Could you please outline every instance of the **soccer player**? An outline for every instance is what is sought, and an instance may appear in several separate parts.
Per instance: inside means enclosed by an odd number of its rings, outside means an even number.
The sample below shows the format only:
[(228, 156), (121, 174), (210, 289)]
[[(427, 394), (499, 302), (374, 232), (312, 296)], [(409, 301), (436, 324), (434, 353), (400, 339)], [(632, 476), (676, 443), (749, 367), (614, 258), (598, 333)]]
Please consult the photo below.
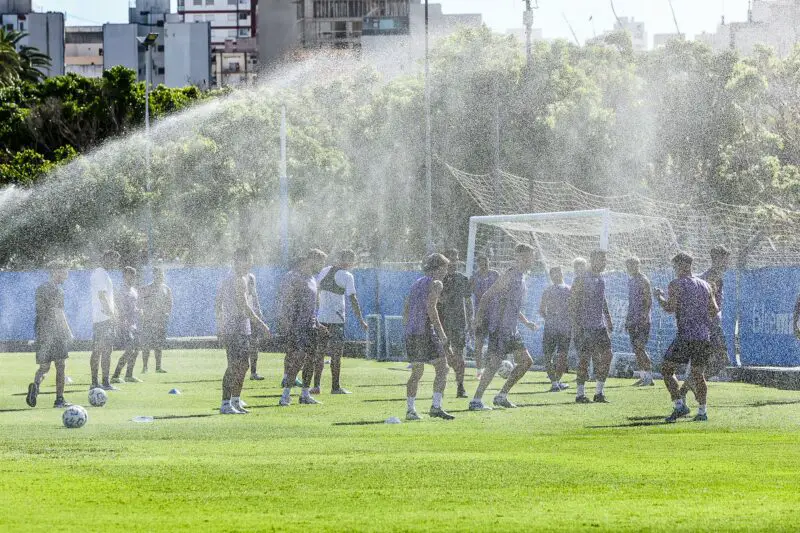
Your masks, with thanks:
[(222, 401), (219, 414), (248, 414), (241, 401), (241, 393), (248, 368), (252, 330), (253, 325), (260, 329), (264, 336), (269, 337), (270, 333), (268, 326), (261, 320), (254, 310), (248, 289), (248, 275), (252, 265), (252, 255), (248, 249), (240, 248), (235, 251), (233, 261), (233, 270), (220, 284), (216, 300), (215, 311), (219, 335), (226, 350), (227, 366), (222, 383)]
[[(585, 274), (588, 267), (588, 263), (586, 259), (582, 257), (578, 257), (573, 260), (573, 274), (574, 272), (573, 284), (571, 287), (571, 295), (578, 284), (582, 282), (582, 279)], [(572, 322), (572, 329), (573, 345), (575, 346), (576, 352), (580, 353), (580, 347), (582, 346), (581, 325), (572, 311), (572, 307), (570, 307), (570, 311)], [(572, 305), (572, 298), (570, 298), (570, 305)]]
[(579, 355), (579, 363), (576, 381), (577, 385), (576, 403), (591, 403), (585, 394), (585, 384), (589, 377), (589, 363), (593, 362), (596, 381), (596, 389), (593, 401), (599, 403), (608, 403), (604, 393), (604, 386), (609, 372), (612, 356), (610, 334), (613, 330), (613, 324), (605, 296), (605, 284), (602, 274), (606, 266), (606, 251), (596, 250), (590, 254), (590, 269), (573, 284), (571, 293), (570, 304), (571, 313), (580, 330), (581, 343), (578, 347)]
[[(730, 253), (724, 246), (715, 246), (710, 250), (711, 267), (699, 276), (711, 286), (716, 304), (719, 310), (718, 314), (712, 320), (710, 338), (712, 349), (711, 357), (706, 365), (705, 373), (706, 379), (719, 375), (730, 363), (725, 336), (722, 327), (722, 318), (724, 275), (729, 265)], [(695, 383), (690, 370), (688, 372), (689, 378), (685, 380), (681, 388), (681, 396), (685, 399), (689, 390), (693, 391), (697, 398)]]
[(141, 312), (138, 303), (138, 292), (135, 287), (138, 272), (132, 267), (128, 266), (123, 269), (123, 287), (119, 292), (117, 300), (119, 307), (119, 313), (120, 322), (118, 326), (119, 342), (124, 351), (119, 360), (112, 378), (112, 383), (121, 383), (120, 374), (123, 367), (127, 367), (124, 382), (137, 383), (142, 381), (133, 376), (133, 372), (138, 351), (139, 339), (139, 324)]
[(449, 260), (441, 254), (432, 254), (423, 261), (424, 276), (415, 281), (405, 302), (404, 311), (404, 331), (407, 355), (411, 365), (411, 374), (407, 383), (407, 420), (420, 420), (415, 404), (419, 382), (423, 374), (425, 364), (431, 364), (435, 370), (432, 406), (429, 412), (430, 417), (452, 420), (454, 416), (446, 412), (442, 407), (443, 394), (446, 384), (448, 371), (447, 354), (449, 344), (439, 314), (437, 306), (443, 287), (442, 280), (447, 273)]
[(363, 317), (357, 296), (354, 277), (350, 270), (357, 259), (354, 251), (347, 249), (339, 252), (337, 263), (322, 269), (316, 277), (319, 295), (318, 321), (328, 330), (328, 335), (320, 340), (313, 362), (313, 378), (314, 384), (310, 394), (319, 394), (321, 378), (324, 368), (325, 355), (331, 356), (331, 394), (351, 394), (348, 390), (341, 387), (340, 382), (341, 363), (344, 346), (344, 331), (346, 319), (346, 298), (350, 300), (351, 307), (362, 329), (366, 331), (368, 327)]
[[(485, 255), (481, 255), (476, 258), (477, 270), (470, 280), (473, 297), (473, 309), (478, 310), (481, 298), (492, 285), (499, 279), (500, 275), (496, 270), (490, 270), (488, 259)], [(488, 326), (487, 322), (479, 323), (474, 319), (472, 329), (475, 349), (474, 354), (477, 372), (477, 378), (480, 379), (483, 366), (482, 361), (484, 341), (488, 335)]]
[(295, 383), (298, 373), (302, 370), (302, 386), (299, 404), (320, 404), (310, 394), (310, 387), (313, 376), (313, 361), (314, 353), (319, 337), (327, 334), (327, 330), (318, 323), (317, 316), (318, 290), (315, 275), (322, 267), (327, 257), (325, 253), (317, 249), (311, 249), (294, 269), (287, 273), (281, 284), (280, 293), (280, 331), (286, 335), (287, 343), (284, 366), (286, 374), (283, 380), (283, 392), (279, 402), (279, 406), (289, 406), (291, 402), (291, 384)]
[(142, 300), (143, 315), (142, 320), (142, 345), (143, 373), (147, 373), (150, 350), (154, 353), (156, 368), (156, 373), (166, 373), (162, 366), (162, 351), (165, 345), (167, 328), (173, 305), (173, 298), (171, 288), (164, 282), (164, 271), (160, 268), (153, 268), (153, 283), (140, 288), (140, 296)]
[(488, 360), (474, 397), (470, 402), (469, 410), (492, 410), (482, 402), (482, 397), (506, 355), (513, 353), (516, 365), (499, 392), (493, 399), (493, 405), (506, 408), (516, 407), (507, 397), (510, 390), (522, 377), (532, 365), (533, 361), (524, 344), (517, 328), (517, 323), (521, 320), (530, 330), (535, 330), (537, 326), (525, 317), (522, 310), (527, 298), (526, 274), (534, 265), (536, 257), (535, 250), (527, 244), (518, 244), (515, 249), (515, 262), (483, 296), (478, 313), (478, 323), (488, 312), (489, 329)]
[(447, 273), (442, 280), (443, 289), (438, 302), (437, 307), (447, 340), (446, 347), (451, 348), (446, 351), (449, 366), (454, 369), (457, 386), (456, 398), (468, 398), (464, 385), (465, 364), (464, 351), (466, 340), (467, 325), (472, 323), (474, 312), (472, 300), (472, 292), (469, 280), (465, 275), (457, 271), (459, 256), (458, 249), (452, 249), (445, 252), (444, 256), (448, 259)]
[(548, 374), (552, 383), (550, 392), (559, 392), (568, 388), (568, 385), (560, 381), (567, 370), (569, 349), (572, 331), (569, 309), (570, 287), (564, 283), (563, 272), (561, 266), (551, 267), (549, 273), (552, 284), (544, 290), (540, 303), (539, 314), (544, 318), (543, 351)]
[(651, 328), (651, 312), (652, 302), (650, 281), (640, 272), (640, 260), (634, 256), (626, 260), (626, 266), (629, 277), (628, 284), (628, 307), (625, 326), (636, 358), (638, 368), (642, 373), (642, 377), (633, 386), (654, 386), (652, 374), (652, 362), (646, 350)]
[(800, 295), (799, 295), (794, 308), (793, 319), (793, 329), (795, 337), (800, 340)]
[(709, 283), (692, 275), (692, 258), (688, 254), (678, 253), (672, 261), (676, 277), (668, 286), (668, 297), (664, 298), (663, 292), (659, 289), (654, 290), (660, 306), (668, 313), (675, 314), (677, 326), (677, 335), (667, 351), (662, 368), (664, 380), (674, 405), (673, 413), (665, 421), (671, 423), (684, 416), (691, 412), (679, 392), (679, 384), (674, 372), (680, 364), (690, 364), (692, 377), (695, 383), (695, 394), (700, 405), (694, 421), (707, 421), (706, 407), (707, 387), (704, 374), (705, 367), (714, 348), (711, 341), (712, 322), (719, 311)]
[(36, 356), (36, 361), (39, 367), (35, 374), (33, 382), (29, 384), (26, 402), (31, 408), (36, 406), (40, 386), (51, 367), (51, 363), (55, 365), (56, 371), (56, 397), (53, 408), (65, 408), (72, 405), (64, 399), (65, 375), (65, 363), (68, 356), (69, 345), (73, 338), (72, 333), (67, 321), (64, 308), (64, 292), (61, 286), (67, 280), (68, 270), (59, 265), (52, 265), (50, 271), (50, 279), (36, 289), (36, 307), (35, 330), (37, 347)]
[(116, 267), (119, 262), (120, 256), (118, 252), (110, 250), (104, 253), (100, 266), (92, 271), (90, 279), (93, 331), (93, 343), (90, 364), (92, 379), (91, 389), (99, 387), (98, 372), (102, 364), (102, 389), (107, 390), (118, 390), (110, 382), (110, 375), (111, 355), (115, 338), (115, 323), (117, 316), (117, 309), (115, 304), (113, 284), (108, 272)]
[[(251, 329), (252, 333), (249, 356), (250, 370), (250, 380), (260, 381), (266, 379), (257, 372), (257, 365), (262, 337), (259, 332), (257, 325), (252, 325)], [(255, 275), (252, 272), (248, 274), (247, 283), (247, 288), (250, 302), (257, 316), (263, 321), (264, 319), (258, 293)]]

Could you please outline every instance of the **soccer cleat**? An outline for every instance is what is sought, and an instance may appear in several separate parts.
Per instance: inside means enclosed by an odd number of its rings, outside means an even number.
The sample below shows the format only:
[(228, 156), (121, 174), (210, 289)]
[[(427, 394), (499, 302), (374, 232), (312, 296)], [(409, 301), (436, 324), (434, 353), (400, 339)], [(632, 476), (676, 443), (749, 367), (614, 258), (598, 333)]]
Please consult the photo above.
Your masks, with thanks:
[(477, 400), (473, 399), (469, 404), (468, 409), (471, 411), (491, 411), (492, 407), (485, 405), (481, 400)]
[(560, 384), (553, 384), (549, 390), (547, 391), (550, 392), (554, 393), (557, 392), (561, 392), (563, 389), (558, 385)]
[(265, 378), (256, 372), (255, 373), (251, 373), (250, 378), (250, 380), (259, 381), (261, 381), (265, 379)]
[(656, 385), (652, 379), (648, 379), (650, 380), (645, 380), (641, 385), (641, 387), (654, 386)]
[(95, 382), (93, 382), (89, 387), (88, 391), (89, 390), (90, 391), (93, 389), (97, 388), (101, 388), (101, 386)]
[(693, 421), (698, 422), (702, 421), (706, 421), (708, 420), (707, 415), (706, 413), (701, 414), (699, 413), (693, 417)]
[(120, 377), (116, 376), (115, 376), (111, 378), (111, 383), (115, 384), (119, 384), (123, 383), (123, 381)]
[(565, 383), (559, 382), (558, 385), (559, 389), (563, 391), (563, 390), (567, 390), (569, 387), (569, 385)]
[(509, 401), (507, 397), (495, 396), (493, 400), (493, 405), (498, 407), (511, 408), (516, 408), (516, 405)]
[(229, 404), (225, 404), (220, 407), (220, 414), (225, 415), (245, 414), (242, 412), (235, 408), (232, 404), (228, 403)]
[(114, 386), (109, 383), (105, 383), (99, 388), (101, 388), (106, 391), (116, 391), (120, 390), (120, 389)]
[(578, 396), (575, 398), (575, 402), (581, 404), (588, 404), (592, 402), (584, 395), (580, 395), (582, 396)]
[(248, 414), (250, 410), (245, 409), (241, 403), (234, 403), (232, 402), (231, 404), (233, 408), (243, 414)]
[(440, 418), (444, 420), (453, 420), (455, 417), (441, 408), (430, 407), (429, 416), (433, 418)]
[(458, 387), (456, 398), (467, 398), (469, 397), (466, 392), (463, 386), (459, 386), (461, 387)]
[(338, 388), (336, 389), (332, 389), (331, 394), (334, 395), (343, 395), (350, 394), (352, 393), (348, 390), (342, 388)]
[(28, 406), (32, 407), (36, 407), (37, 403), (37, 398), (39, 390), (38, 386), (35, 382), (31, 382), (28, 387), (28, 392), (26, 396), (26, 402)]
[(411, 421), (417, 421), (422, 419), (420, 417), (415, 410), (408, 410), (406, 414), (406, 420)]
[(73, 406), (71, 405), (74, 405), (67, 401), (62, 398), (59, 398), (55, 400), (53, 407), (55, 408), (59, 408), (63, 409)]
[(286, 397), (286, 398), (282, 396), (279, 401), (279, 406), (283, 407), (290, 406), (292, 402), (290, 397)]
[(123, 379), (127, 383), (142, 383), (143, 381), (133, 376), (127, 376)]
[(314, 395), (319, 395), (321, 392), (320, 387), (311, 387), (313, 388), (309, 389), (309, 394)]
[(321, 404), (323, 403), (315, 399), (311, 396), (310, 395), (308, 396), (301, 396), (299, 402), (301, 404), (310, 405)]
[(690, 409), (685, 405), (681, 406), (683, 407), (678, 408), (674, 408), (672, 414), (665, 418), (665, 422), (670, 423), (674, 423), (680, 418), (686, 416), (690, 414)]
[(631, 385), (634, 387), (639, 387), (643, 386), (644, 382), (644, 380), (642, 379), (640, 379), (638, 380)]
[(160, 368), (157, 368), (155, 372), (157, 373), (161, 373), (163, 374), (167, 373), (167, 371)]
[(609, 403), (606, 398), (603, 394), (595, 394), (593, 398), (593, 402), (596, 403)]

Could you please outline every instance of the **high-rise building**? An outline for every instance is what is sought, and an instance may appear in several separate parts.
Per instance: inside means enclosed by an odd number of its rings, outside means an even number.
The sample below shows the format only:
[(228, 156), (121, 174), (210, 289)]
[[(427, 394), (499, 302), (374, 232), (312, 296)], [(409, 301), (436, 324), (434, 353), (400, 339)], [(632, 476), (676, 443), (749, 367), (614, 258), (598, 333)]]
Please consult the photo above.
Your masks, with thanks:
[(64, 37), (64, 14), (52, 12), (44, 13), (36, 13), (32, 11), (32, 0), (0, 0), (0, 23), (7, 31), (19, 31), (27, 34), (18, 44), (18, 49), (24, 46), (33, 47), (47, 55), (51, 61), (51, 67), (41, 70), (46, 77), (64, 75), (65, 42)]
[(255, 39), (258, 25), (258, 0), (178, 0), (177, 9), (178, 14), (184, 23), (209, 22), (211, 29), (211, 50), (214, 67), (212, 73), (213, 82), (217, 86), (234, 86), (254, 81), (258, 64), (258, 50)]
[(65, 31), (65, 72), (78, 74), (82, 76), (96, 78), (102, 76), (104, 63), (103, 52), (103, 26), (66, 26)]
[(616, 31), (625, 31), (630, 34), (634, 51), (644, 51), (648, 49), (648, 36), (645, 29), (645, 23), (641, 21), (637, 21), (633, 18), (624, 17), (620, 17), (615, 24), (614, 29)]
[(165, 84), (169, 87), (181, 87), (189, 85), (194, 85), (202, 89), (208, 89), (211, 85), (211, 73), (209, 57), (211, 31), (209, 23), (192, 23), (172, 22), (168, 21), (165, 25)]

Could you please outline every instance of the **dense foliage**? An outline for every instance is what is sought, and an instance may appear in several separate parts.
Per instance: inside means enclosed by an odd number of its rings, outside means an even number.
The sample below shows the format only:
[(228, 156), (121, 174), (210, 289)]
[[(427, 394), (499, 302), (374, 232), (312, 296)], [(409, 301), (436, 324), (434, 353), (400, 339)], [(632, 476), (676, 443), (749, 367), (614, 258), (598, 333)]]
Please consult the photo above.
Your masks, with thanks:
[[(71, 75), (36, 83), (17, 82), (0, 89), (0, 180), (33, 188), (28, 199), (15, 202), (14, 223), (0, 232), (0, 263), (10, 268), (39, 263), (57, 255), (85, 256), (92, 249), (118, 245), (134, 259), (143, 251), (145, 206), (153, 208), (155, 254), (160, 259), (218, 263), (241, 241), (255, 246), (264, 262), (278, 260), (277, 214), (280, 108), (288, 109), (292, 248), (354, 246), (378, 260), (401, 261), (416, 259), (425, 250), (424, 83), (418, 72), (385, 80), (373, 68), (349, 59), (321, 60), (312, 58), (307, 74), (271, 84), (216, 99), (191, 88), (177, 90), (158, 87), (152, 99), (156, 120), (204, 98), (206, 104), (162, 122), (145, 165), (141, 135), (111, 142), (142, 125), (144, 89), (132, 72), (116, 67), (96, 81)], [(432, 83), (435, 231), (437, 246), (465, 246), (468, 216), (482, 213), (449, 176), (443, 161), (468, 172), (485, 174), (497, 168), (542, 181), (565, 181), (594, 194), (613, 195), (636, 191), (668, 202), (715, 201), (761, 206), (774, 212), (797, 208), (800, 189), (800, 48), (784, 60), (763, 48), (752, 58), (738, 58), (734, 52), (715, 54), (702, 44), (676, 41), (649, 53), (633, 54), (627, 35), (617, 34), (580, 49), (564, 41), (536, 44), (529, 69), (519, 42), (487, 31), (463, 29), (437, 44), (432, 53)], [(74, 159), (75, 153), (92, 154), (52, 171), (57, 161)], [(499, 154), (495, 149), (499, 123)]]

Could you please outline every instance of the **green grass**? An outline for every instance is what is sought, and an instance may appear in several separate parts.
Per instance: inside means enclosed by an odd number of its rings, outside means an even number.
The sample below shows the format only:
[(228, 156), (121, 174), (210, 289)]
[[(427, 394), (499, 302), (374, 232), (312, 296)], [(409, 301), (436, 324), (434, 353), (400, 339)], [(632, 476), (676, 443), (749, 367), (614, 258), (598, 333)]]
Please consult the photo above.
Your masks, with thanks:
[[(0, 355), (0, 531), (436, 531), (483, 531), (794, 530), (800, 518), (800, 434), (800, 394), (739, 384), (710, 384), (709, 423), (659, 424), (671, 408), (663, 384), (644, 390), (630, 387), (631, 380), (611, 380), (607, 386), (608, 405), (574, 405), (573, 393), (549, 394), (543, 374), (528, 374), (511, 396), (520, 409), (482, 413), (466, 412), (467, 400), (456, 400), (452, 380), (445, 394), (445, 406), (458, 417), (452, 423), (425, 418), (422, 422), (385, 425), (383, 419), (405, 415), (405, 365), (346, 360), (343, 384), (355, 393), (349, 396), (320, 396), (325, 405), (277, 408), (282, 361), (276, 356), (262, 356), (261, 369), (268, 381), (247, 383), (244, 397), (253, 408), (249, 416), (216, 415), (225, 356), (221, 351), (178, 351), (165, 354), (166, 375), (144, 374), (146, 384), (124, 384), (104, 408), (89, 408), (89, 424), (78, 430), (64, 429), (50, 393), (40, 396), (40, 407), (28, 410), (23, 395), (35, 369), (32, 355)], [(67, 387), (67, 399), (86, 405), (87, 354), (73, 354), (67, 366), (76, 383)], [(430, 402), (432, 369), (428, 369), (418, 397), (418, 411), (426, 412)], [(130, 421), (136, 415), (166, 416), (147, 425)], [(53, 393), (52, 374), (42, 392)], [(174, 386), (183, 392), (178, 397), (166, 394)]]

